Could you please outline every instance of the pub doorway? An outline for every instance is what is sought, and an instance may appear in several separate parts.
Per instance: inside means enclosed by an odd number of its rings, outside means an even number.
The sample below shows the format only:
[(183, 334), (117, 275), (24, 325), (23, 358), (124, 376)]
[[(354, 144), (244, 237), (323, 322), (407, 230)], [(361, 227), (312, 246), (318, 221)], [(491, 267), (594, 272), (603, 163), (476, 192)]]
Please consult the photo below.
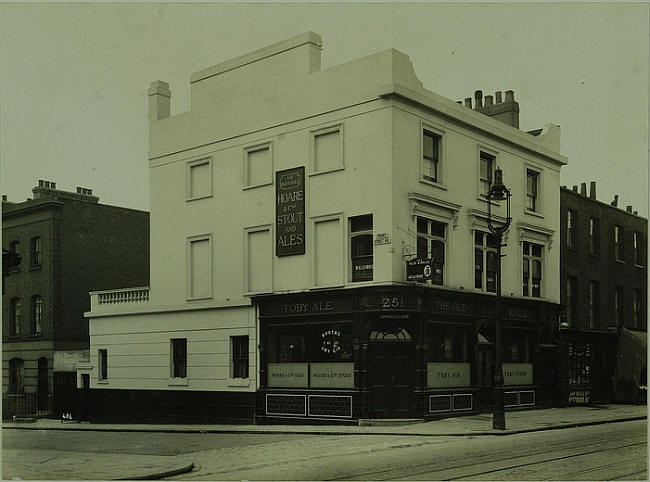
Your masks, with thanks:
[(415, 351), (413, 342), (408, 332), (404, 328), (398, 328), (389, 332), (379, 331), (371, 331), (369, 345), (369, 362), (370, 398), (372, 418), (384, 419), (397, 418), (409, 418), (413, 416), (414, 406), (415, 361)]

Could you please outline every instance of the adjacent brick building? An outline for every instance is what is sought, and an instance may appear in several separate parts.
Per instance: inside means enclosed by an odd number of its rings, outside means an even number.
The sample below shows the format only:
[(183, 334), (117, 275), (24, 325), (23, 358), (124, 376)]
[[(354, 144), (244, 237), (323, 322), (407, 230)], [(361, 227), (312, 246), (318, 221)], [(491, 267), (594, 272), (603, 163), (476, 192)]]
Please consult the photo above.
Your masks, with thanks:
[(618, 207), (618, 195), (610, 204), (596, 200), (596, 182), (591, 182), (588, 195), (586, 183), (569, 189), (562, 187), (560, 191), (561, 221), (561, 302), (564, 308), (562, 336), (567, 356), (567, 393), (569, 402), (637, 401), (644, 394), (638, 388), (644, 386), (645, 360), (644, 342), (647, 331), (647, 221), (629, 206), (624, 210)]
[(3, 298), (3, 415), (7, 416), (16, 411), (29, 411), (30, 398), (39, 400), (40, 412), (49, 410), (52, 393), (60, 410), (67, 409), (64, 394), (76, 386), (76, 366), (79, 361), (88, 359), (89, 339), (88, 323), (83, 314), (89, 309), (88, 291), (149, 284), (149, 213), (142, 211), (100, 204), (90, 189), (78, 188), (76, 193), (57, 190), (54, 182), (41, 181), (32, 190), (34, 198), (17, 204), (3, 199), (3, 251), (20, 255), (21, 262), (7, 273)]

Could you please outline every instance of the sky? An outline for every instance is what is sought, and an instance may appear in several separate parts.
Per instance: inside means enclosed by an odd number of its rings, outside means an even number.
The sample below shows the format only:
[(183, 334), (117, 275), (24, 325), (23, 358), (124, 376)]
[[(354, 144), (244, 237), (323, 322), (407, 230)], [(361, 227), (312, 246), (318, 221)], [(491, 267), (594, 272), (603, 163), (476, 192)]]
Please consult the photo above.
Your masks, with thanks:
[(170, 83), (172, 115), (188, 111), (191, 73), (310, 30), (322, 35), (322, 69), (393, 47), (409, 55), (418, 76), (426, 88), (453, 100), (465, 99), (479, 89), (485, 94), (513, 89), (520, 106), (520, 129), (531, 130), (552, 122), (562, 128), (561, 153), (569, 158), (561, 172), (563, 186), (597, 181), (598, 199), (608, 203), (618, 194), (620, 206), (632, 205), (642, 216), (648, 216), (648, 116), (649, 6), (645, 3), (452, 3), (448, 2), (388, 3), (114, 3), (1, 3), (0, 13), (0, 189), (12, 201), (25, 201), (40, 178), (56, 182), (59, 189), (74, 191), (77, 186), (91, 188), (102, 203), (147, 210), (149, 206), (148, 167), (148, 86), (156, 79)]

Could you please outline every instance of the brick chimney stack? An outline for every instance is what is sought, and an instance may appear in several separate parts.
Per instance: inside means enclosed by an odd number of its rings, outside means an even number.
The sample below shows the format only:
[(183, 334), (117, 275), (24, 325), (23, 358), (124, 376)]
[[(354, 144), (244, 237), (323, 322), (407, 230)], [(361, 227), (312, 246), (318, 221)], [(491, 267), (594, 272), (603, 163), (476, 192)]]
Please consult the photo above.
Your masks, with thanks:
[(627, 205), (626, 207), (626, 211), (630, 213), (634, 212), (633, 211), (633, 209), (632, 205)]
[[(519, 129), (519, 105), (515, 100), (514, 95), (514, 91), (510, 90), (505, 92), (505, 102), (503, 99), (501, 91), (496, 91), (494, 97), (491, 95), (485, 95), (485, 103), (483, 103), (483, 94), (481, 90), (476, 90), (474, 96), (474, 110), (475, 110), (511, 126)], [(472, 100), (470, 96), (465, 99), (465, 106), (472, 109)]]
[(148, 91), (149, 101), (149, 120), (159, 120), (170, 116), (170, 104), (171, 92), (169, 88), (169, 84), (163, 81), (153, 81)]
[(618, 197), (620, 196), (616, 195), (615, 195), (613, 200), (610, 204), (615, 207), (619, 206), (618, 205)]
[(591, 181), (590, 183), (590, 187), (589, 196), (591, 199), (596, 200), (596, 183), (595, 181)]
[(587, 196), (586, 184), (584, 181), (580, 186), (580, 194), (584, 196)]

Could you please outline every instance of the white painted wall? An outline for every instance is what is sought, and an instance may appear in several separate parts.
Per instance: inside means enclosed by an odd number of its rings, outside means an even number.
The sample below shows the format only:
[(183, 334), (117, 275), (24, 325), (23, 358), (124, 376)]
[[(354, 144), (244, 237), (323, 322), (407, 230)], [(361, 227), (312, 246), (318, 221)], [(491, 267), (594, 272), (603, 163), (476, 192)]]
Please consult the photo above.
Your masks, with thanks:
[[(99, 348), (109, 350), (109, 380), (98, 384), (95, 371), (92, 377), (92, 388), (130, 388), (212, 390), (255, 390), (256, 318), (248, 296), (253, 293), (299, 291), (315, 287), (351, 286), (348, 217), (372, 213), (375, 234), (388, 233), (392, 242), (374, 247), (374, 278), (366, 284), (405, 283), (404, 252), (415, 252), (415, 219), (409, 193), (418, 198), (418, 209), (429, 209), (448, 224), (445, 288), (473, 291), (473, 228), (487, 208), (479, 193), (479, 147), (495, 152), (506, 183), (512, 190), (512, 224), (505, 249), (503, 295), (519, 297), (521, 290), (521, 241), (546, 232), (543, 299), (559, 303), (559, 167), (565, 160), (559, 153), (559, 129), (550, 127), (545, 134), (536, 138), (423, 89), (406, 54), (390, 50), (320, 71), (319, 36), (307, 34), (192, 74), (192, 111), (150, 122), (151, 289), (149, 302), (136, 307), (104, 306), (90, 314), (91, 364), (96, 366)], [(305, 166), (305, 213), (306, 255), (274, 257), (275, 171)], [(188, 240), (202, 235), (210, 238), (210, 266), (200, 272), (212, 286), (201, 300), (188, 299)], [(314, 132), (338, 126), (342, 135), (343, 168), (324, 173), (313, 172)], [(437, 186), (421, 182), (421, 132), (423, 124), (443, 134), (442, 183)], [(250, 384), (237, 387), (229, 378), (228, 338), (242, 333), (250, 335)], [(188, 386), (169, 385), (170, 338), (188, 338)], [(526, 165), (541, 170), (541, 217), (524, 213)], [(268, 145), (272, 164), (265, 179), (264, 168), (247, 173), (248, 154), (262, 145)], [(209, 166), (194, 172), (188, 167), (209, 158)], [(328, 142), (326, 150), (334, 155), (337, 146)]]

